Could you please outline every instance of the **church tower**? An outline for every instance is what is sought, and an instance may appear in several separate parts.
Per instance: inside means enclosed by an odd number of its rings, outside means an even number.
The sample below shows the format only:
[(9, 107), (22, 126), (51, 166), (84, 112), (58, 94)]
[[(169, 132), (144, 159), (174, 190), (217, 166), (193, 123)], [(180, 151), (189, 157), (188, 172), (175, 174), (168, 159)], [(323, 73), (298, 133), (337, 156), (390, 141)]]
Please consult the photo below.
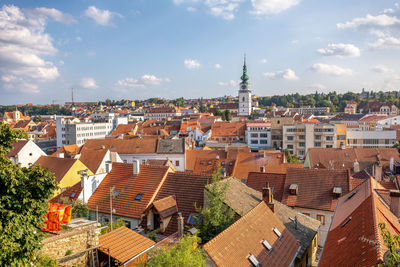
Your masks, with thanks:
[(249, 81), (248, 83), (249, 78), (247, 74), (246, 57), (244, 57), (243, 74), (241, 77), (241, 81), (239, 85), (240, 86), (238, 96), (239, 100), (238, 115), (241, 116), (250, 116), (252, 108), (252, 103), (251, 92), (249, 88)]

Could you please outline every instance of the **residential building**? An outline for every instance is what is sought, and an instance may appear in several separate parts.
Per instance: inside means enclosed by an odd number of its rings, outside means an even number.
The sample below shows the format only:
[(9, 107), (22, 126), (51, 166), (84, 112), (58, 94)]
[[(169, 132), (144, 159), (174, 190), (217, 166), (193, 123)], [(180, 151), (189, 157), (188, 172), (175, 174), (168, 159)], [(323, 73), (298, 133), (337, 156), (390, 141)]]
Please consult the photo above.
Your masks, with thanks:
[(321, 223), (318, 235), (319, 241), (318, 243), (322, 246), (324, 245), (326, 238), (336, 205), (338, 197), (348, 193), (352, 190), (352, 187), (350, 173), (346, 170), (312, 169), (303, 169), (289, 168), (287, 171), (283, 193), (282, 203), (295, 209), (295, 210), (320, 221)]
[(259, 149), (263, 149), (270, 148), (271, 146), (271, 130), (270, 123), (247, 123), (246, 126), (246, 137), (247, 143), (251, 150), (254, 151), (258, 151)]
[(41, 156), (45, 156), (46, 154), (33, 142), (29, 140), (19, 140), (12, 144), (12, 148), (8, 154), (6, 155), (14, 164), (18, 165), (18, 164), (22, 167), (28, 167), (36, 162)]
[[(298, 253), (294, 266), (310, 266), (311, 264), (315, 264), (318, 245), (318, 229), (321, 223), (317, 220), (298, 212), (275, 200), (272, 195), (273, 188), (269, 187), (266, 183), (263, 187), (263, 191), (257, 191), (247, 186), (234, 178), (228, 178), (220, 182), (221, 186), (223, 186), (227, 183), (225, 204), (235, 211), (236, 217), (240, 218), (249, 212), (259, 204), (263, 200), (272, 208), (279, 219), (298, 241), (301, 247)], [(207, 185), (205, 190), (209, 190), (211, 185)]]
[(239, 105), (239, 109), (238, 116), (250, 116), (250, 115), (252, 111), (252, 101), (251, 92), (249, 86), (249, 81), (248, 83), (249, 78), (247, 74), (246, 58), (244, 58), (243, 73), (241, 77), (241, 81), (239, 85), (240, 87), (238, 95), (239, 102), (238, 107)]
[(370, 131), (370, 130), (374, 130), (380, 120), (385, 119), (389, 116), (385, 114), (367, 114), (361, 118), (358, 122), (359, 126), (360, 129)]
[(59, 194), (68, 188), (73, 186), (80, 182), (83, 174), (85, 173), (88, 175), (93, 175), (93, 172), (78, 159), (62, 158), (58, 157), (46, 156), (42, 156), (36, 161), (35, 166), (40, 166), (41, 168), (45, 168), (55, 175), (60, 189), (55, 191), (54, 196)]
[(397, 235), (400, 231), (399, 215), (400, 193), (398, 190), (387, 190), (381, 186), (375, 179), (369, 178), (363, 183), (350, 193), (346, 194), (339, 198), (322, 255), (319, 266), (357, 266), (361, 265), (366, 266), (390, 265), (387, 261), (387, 248), (382, 232), (380, 228), (380, 224), (384, 224), (387, 231), (392, 235)]
[(276, 149), (281, 149), (283, 146), (283, 125), (293, 125), (294, 123), (294, 118), (292, 117), (273, 117), (270, 119), (271, 127), (271, 145)]
[(345, 124), (335, 124), (336, 128), (336, 135), (337, 137), (336, 144), (334, 147), (340, 148), (344, 146), (346, 146), (347, 134), (347, 125)]
[(292, 234), (279, 219), (278, 217), (268, 206), (266, 202), (262, 201), (253, 209), (211, 240), (202, 247), (216, 266), (294, 266), (295, 261), (299, 251), (300, 245), (296, 239)]
[(289, 112), (297, 113), (301, 115), (306, 115), (319, 114), (317, 115), (325, 114), (329, 114), (330, 112), (330, 107), (317, 107), (305, 106), (301, 106), (303, 107), (295, 108), (288, 108)]
[(113, 221), (117, 220), (121, 217), (126, 223), (128, 228), (135, 229), (141, 222), (142, 215), (146, 209), (153, 201), (157, 195), (168, 174), (171, 170), (165, 166), (160, 166), (140, 165), (137, 159), (134, 164), (122, 163), (113, 163), (110, 171), (101, 182), (88, 200), (89, 214), (90, 219), (95, 220), (97, 217), (100, 223), (108, 222), (111, 220), (110, 215), (112, 210)]
[(9, 112), (4, 112), (3, 118), (3, 122), (4, 121), (8, 123), (11, 122), (17, 122), (21, 120), (30, 120), (30, 117), (28, 116), (24, 116), (20, 111), (16, 110), (15, 111)]
[(295, 155), (300, 158), (305, 158), (306, 153), (310, 148), (317, 147), (324, 147), (331, 148), (336, 146), (337, 137), (336, 132), (336, 126), (333, 124), (325, 124), (303, 123), (305, 124), (283, 125), (283, 149), (288, 150), (291, 154)]
[(131, 266), (144, 265), (147, 260), (147, 251), (153, 248), (156, 243), (152, 240), (126, 227), (123, 226), (99, 237), (99, 246), (98, 251), (100, 252), (98, 256), (99, 258), (100, 266), (108, 265), (110, 261), (111, 266)]
[(244, 143), (245, 141), (245, 136), (246, 126), (245, 122), (216, 122), (212, 124), (211, 129), (211, 140), (213, 141), (217, 141), (221, 143), (231, 143), (240, 142)]
[(383, 118), (377, 121), (376, 127), (379, 128), (389, 128), (396, 125), (400, 125), (400, 115), (392, 115), (394, 116), (389, 116), (385, 118)]
[(359, 120), (366, 115), (359, 113), (355, 114), (339, 113), (333, 117), (329, 119), (329, 122), (335, 124), (344, 124), (348, 127), (358, 127), (359, 125)]
[(86, 141), (84, 148), (97, 149), (105, 148), (114, 151), (118, 153), (123, 162), (128, 163), (132, 163), (136, 160), (139, 160), (141, 164), (145, 164), (147, 160), (170, 160), (174, 166), (178, 171), (185, 171), (185, 150), (190, 148), (185, 139), (186, 138), (172, 139), (163, 139), (156, 136), (151, 136), (141, 137), (137, 136), (129, 139), (110, 138), (102, 139), (94, 139)]
[(154, 108), (150, 108), (145, 110), (144, 117), (145, 120), (158, 120), (158, 121), (171, 119), (172, 118), (176, 116), (180, 116), (181, 114), (178, 108), (174, 107), (156, 107)]
[(344, 113), (349, 114), (355, 114), (357, 111), (357, 103), (352, 101), (348, 101), (346, 104), (345, 108), (344, 109)]
[[(59, 148), (64, 145), (69, 145), (76, 144), (80, 146), (84, 144), (86, 140), (103, 138), (109, 135), (115, 128), (120, 122), (125, 122), (125, 120), (120, 120), (122, 119), (111, 115), (113, 113), (99, 116), (94, 116), (93, 121), (84, 121), (82, 122), (74, 118), (66, 117), (57, 117), (56, 121), (57, 135), (57, 147)], [(102, 116), (105, 116), (103, 121)]]
[(391, 148), (396, 142), (397, 133), (396, 130), (363, 130), (359, 128), (348, 128), (347, 131), (347, 137), (346, 135), (347, 142), (346, 146), (351, 147), (367, 148), (382, 147)]
[(121, 158), (117, 152), (111, 151), (108, 149), (103, 148), (97, 149), (92, 149), (83, 147), (80, 152), (75, 158), (77, 158), (91, 170), (93, 174), (98, 174), (107, 172), (107, 163), (123, 162)]
[(399, 113), (399, 109), (394, 104), (384, 103), (376, 101), (372, 101), (374, 102), (369, 102), (369, 113), (374, 114), (381, 114), (394, 115), (398, 115)]

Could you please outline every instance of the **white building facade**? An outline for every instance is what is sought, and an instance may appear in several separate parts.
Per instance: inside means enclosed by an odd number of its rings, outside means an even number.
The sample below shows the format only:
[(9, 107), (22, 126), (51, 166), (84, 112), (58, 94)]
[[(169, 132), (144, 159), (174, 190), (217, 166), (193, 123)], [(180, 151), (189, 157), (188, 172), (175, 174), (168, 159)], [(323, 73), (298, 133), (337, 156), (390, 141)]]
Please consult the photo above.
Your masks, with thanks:
[(396, 142), (396, 130), (382, 130), (376, 129), (378, 130), (369, 131), (363, 130), (359, 128), (347, 128), (347, 147), (371, 148), (375, 148), (382, 147), (391, 148)]
[(252, 101), (251, 92), (249, 86), (249, 81), (248, 83), (249, 78), (247, 74), (247, 71), (246, 60), (244, 60), (243, 73), (241, 77), (242, 82), (241, 80), (238, 96), (239, 103), (238, 110), (238, 116), (250, 116), (250, 115), (252, 111)]
[(248, 146), (249, 146), (252, 151), (258, 151), (259, 149), (263, 149), (270, 148), (271, 146), (271, 128), (269, 123), (248, 123), (246, 126), (246, 133), (245, 133)]

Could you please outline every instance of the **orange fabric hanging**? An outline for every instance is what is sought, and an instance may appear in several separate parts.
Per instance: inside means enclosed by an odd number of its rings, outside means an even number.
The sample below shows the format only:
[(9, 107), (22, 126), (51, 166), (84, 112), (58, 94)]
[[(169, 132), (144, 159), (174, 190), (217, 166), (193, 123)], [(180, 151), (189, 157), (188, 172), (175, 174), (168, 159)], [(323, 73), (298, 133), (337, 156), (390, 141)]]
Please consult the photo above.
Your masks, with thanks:
[(71, 217), (72, 205), (59, 204), (55, 203), (49, 203), (48, 211), (45, 216), (45, 227), (40, 230), (45, 231), (60, 231), (61, 227), (61, 224), (69, 224), (71, 219)]

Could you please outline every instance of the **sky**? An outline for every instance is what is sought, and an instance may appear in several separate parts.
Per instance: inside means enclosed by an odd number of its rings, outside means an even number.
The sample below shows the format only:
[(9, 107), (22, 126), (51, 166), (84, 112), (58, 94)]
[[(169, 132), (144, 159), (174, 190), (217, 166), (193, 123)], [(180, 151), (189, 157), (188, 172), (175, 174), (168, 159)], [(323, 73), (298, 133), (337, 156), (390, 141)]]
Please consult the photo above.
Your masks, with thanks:
[(246, 55), (252, 93), (259, 96), (270, 96), (278, 94), (324, 92), (359, 92), (363, 89), (379, 91), (398, 90), (400, 83), (400, 3), (384, 0), (334, 0), (124, 0), (113, 1), (67, 0), (35, 1), (3, 0), (0, 7), (0, 104), (60, 104), (71, 100), (71, 88), (73, 88), (75, 101), (96, 101), (108, 99), (146, 99), (151, 97), (178, 98), (217, 97), (227, 95), (237, 95), (238, 85), (242, 70), (244, 53)]

